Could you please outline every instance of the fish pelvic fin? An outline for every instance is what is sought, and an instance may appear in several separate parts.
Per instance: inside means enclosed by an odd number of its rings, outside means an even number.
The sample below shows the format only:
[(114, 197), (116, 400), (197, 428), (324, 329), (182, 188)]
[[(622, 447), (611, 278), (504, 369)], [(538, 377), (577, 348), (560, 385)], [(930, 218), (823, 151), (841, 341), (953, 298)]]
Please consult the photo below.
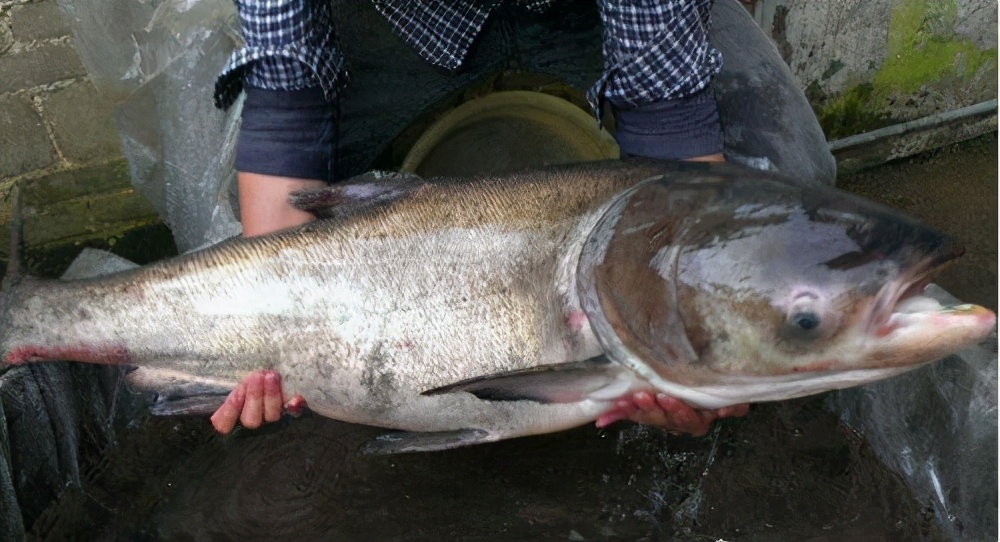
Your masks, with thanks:
[(361, 211), (387, 204), (410, 195), (425, 186), (426, 182), (419, 176), (405, 173), (375, 171), (354, 177), (343, 182), (316, 189), (296, 191), (290, 197), (290, 204), (297, 209), (310, 213), (321, 219), (348, 216)]
[(405, 453), (438, 451), (451, 449), (485, 442), (490, 432), (480, 429), (459, 429), (461, 430), (434, 432), (392, 432), (381, 435), (364, 444), (359, 451), (363, 455), (385, 455)]
[(577, 402), (589, 399), (603, 400), (618, 396), (628, 390), (629, 382), (618, 377), (623, 373), (622, 367), (602, 356), (582, 361), (546, 365), (469, 379), (426, 391), (421, 395), (437, 395), (459, 392), (468, 392), (480, 399), (494, 401), (515, 401), (526, 400), (548, 404)]

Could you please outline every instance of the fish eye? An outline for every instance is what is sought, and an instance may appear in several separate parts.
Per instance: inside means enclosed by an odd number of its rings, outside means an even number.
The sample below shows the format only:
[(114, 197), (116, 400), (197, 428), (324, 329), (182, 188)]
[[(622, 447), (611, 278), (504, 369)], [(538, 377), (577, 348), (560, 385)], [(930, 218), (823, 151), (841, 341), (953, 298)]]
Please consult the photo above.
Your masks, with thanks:
[(811, 332), (820, 326), (821, 322), (820, 316), (813, 312), (799, 312), (792, 315), (789, 320), (789, 323), (800, 330), (807, 332)]
[(799, 286), (792, 290), (790, 294), (783, 301), (776, 304), (776, 308), (781, 312), (782, 319), (778, 321), (780, 328), (780, 335), (792, 341), (810, 343), (828, 336), (835, 332), (839, 324), (838, 314), (831, 309), (829, 297), (819, 288), (804, 286)]

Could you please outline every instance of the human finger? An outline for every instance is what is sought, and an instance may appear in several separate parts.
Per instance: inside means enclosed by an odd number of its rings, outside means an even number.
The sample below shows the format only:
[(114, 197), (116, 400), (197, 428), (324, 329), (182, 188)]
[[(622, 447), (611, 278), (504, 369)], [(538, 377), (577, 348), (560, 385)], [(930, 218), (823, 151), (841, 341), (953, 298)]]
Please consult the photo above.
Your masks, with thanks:
[(245, 427), (249, 429), (256, 429), (262, 424), (263, 416), (263, 410), (264, 376), (259, 372), (255, 372), (247, 376), (244, 380), (246, 387), (246, 397), (240, 417), (240, 423)]
[(210, 419), (211, 422), (216, 431), (222, 434), (228, 434), (235, 426), (242, 410), (245, 399), (245, 385), (241, 382), (229, 394), (224, 402), (213, 414)]
[(263, 419), (267, 422), (277, 422), (281, 417), (283, 409), (283, 400), (280, 375), (274, 371), (265, 371), (263, 377)]

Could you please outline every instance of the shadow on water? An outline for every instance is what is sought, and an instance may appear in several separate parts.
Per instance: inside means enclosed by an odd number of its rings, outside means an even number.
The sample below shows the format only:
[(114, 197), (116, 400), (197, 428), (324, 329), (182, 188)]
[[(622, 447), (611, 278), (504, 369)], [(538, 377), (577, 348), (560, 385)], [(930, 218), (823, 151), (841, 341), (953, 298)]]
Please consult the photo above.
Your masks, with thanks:
[[(864, 440), (824, 409), (822, 397), (754, 406), (747, 418), (722, 421), (708, 437), (699, 438), (672, 437), (657, 429), (621, 424), (607, 430), (588, 428), (444, 452), (385, 457), (362, 457), (356, 450), (381, 430), (309, 416), (222, 438), (213, 433), (205, 419), (146, 419), (119, 433), (117, 444), (85, 470), (81, 485), (68, 488), (33, 524), (31, 537), (40, 540), (432, 540), (596, 540), (885, 541), (944, 541), (928, 504), (910, 493), (901, 480), (878, 461)], [(980, 224), (996, 222), (995, 135), (960, 151), (943, 152), (845, 179), (844, 187), (901, 208), (967, 241), (972, 258), (951, 269), (941, 282), (960, 297), (996, 307), (996, 230)], [(136, 261), (145, 259), (120, 242), (116, 251)]]
[(823, 409), (816, 399), (758, 406), (746, 419), (727, 421), (705, 438), (672, 437), (657, 429), (625, 425), (605, 431), (587, 427), (563, 433), (437, 453), (367, 458), (357, 454), (358, 446), (381, 431), (312, 417), (284, 422), (266, 430), (220, 438), (212, 434), (206, 421), (157, 419), (123, 436), (119, 444), (91, 474), (83, 490), (66, 492), (58, 506), (36, 521), (35, 536), (56, 540), (69, 531), (87, 540), (434, 540), (640, 540), (839, 540), (856, 539), (897, 541), (942, 540), (932, 521), (897, 478), (885, 471), (859, 438)]

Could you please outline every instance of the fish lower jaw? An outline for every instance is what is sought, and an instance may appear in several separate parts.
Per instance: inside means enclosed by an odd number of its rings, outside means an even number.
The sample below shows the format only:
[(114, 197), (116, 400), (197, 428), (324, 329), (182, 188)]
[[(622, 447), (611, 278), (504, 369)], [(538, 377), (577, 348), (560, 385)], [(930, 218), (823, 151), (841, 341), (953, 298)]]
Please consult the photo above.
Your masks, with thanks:
[(658, 391), (682, 400), (693, 406), (708, 409), (715, 409), (740, 404), (787, 400), (860, 385), (892, 377), (917, 368), (924, 364), (872, 369), (859, 369), (765, 376), (730, 376), (716, 384), (695, 386), (685, 385), (661, 379), (649, 381)]

